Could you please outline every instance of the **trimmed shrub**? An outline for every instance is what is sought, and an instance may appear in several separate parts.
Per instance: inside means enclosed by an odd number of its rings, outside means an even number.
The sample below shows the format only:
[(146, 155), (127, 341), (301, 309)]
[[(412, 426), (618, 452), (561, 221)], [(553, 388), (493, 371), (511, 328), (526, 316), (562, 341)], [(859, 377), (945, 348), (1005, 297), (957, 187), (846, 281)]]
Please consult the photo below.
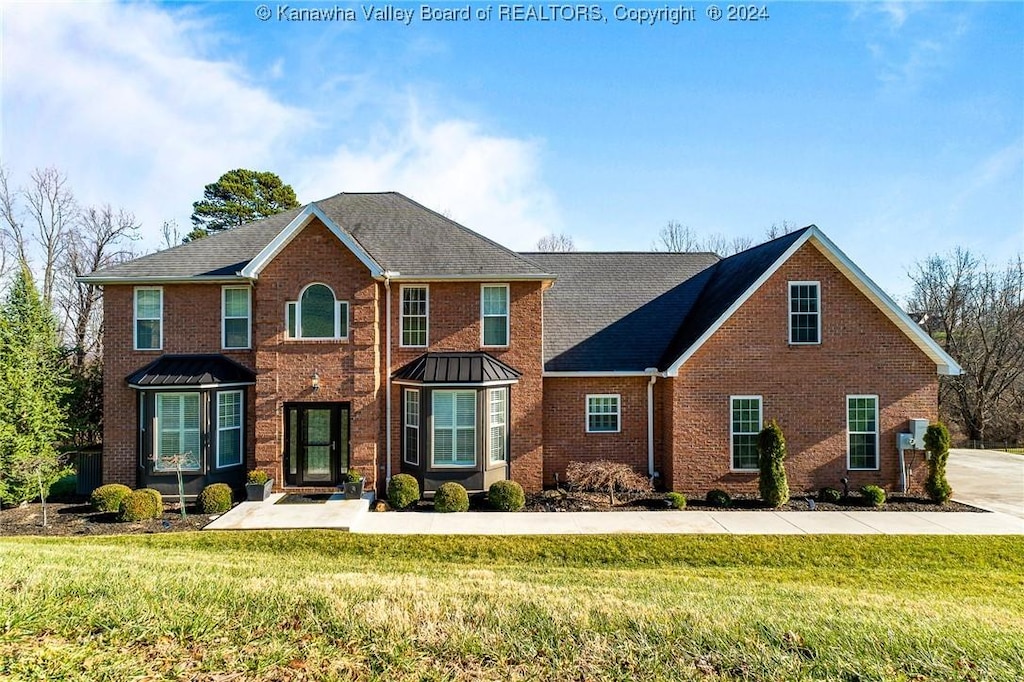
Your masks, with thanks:
[(566, 469), (566, 474), (571, 487), (580, 490), (609, 493), (610, 505), (616, 505), (614, 492), (651, 492), (653, 488), (649, 479), (639, 474), (627, 464), (605, 460), (587, 462), (574, 461), (569, 463)]
[(687, 500), (686, 496), (684, 494), (676, 492), (668, 492), (665, 497), (666, 501), (675, 509), (681, 510), (686, 508)]
[(119, 521), (132, 522), (158, 518), (163, 510), (157, 506), (156, 497), (147, 489), (132, 491), (122, 500), (118, 516)]
[(490, 486), (487, 497), (489, 505), (494, 509), (500, 511), (518, 511), (525, 506), (525, 494), (521, 485), (515, 481), (505, 480), (495, 482)]
[(925, 483), (925, 489), (930, 498), (938, 504), (943, 504), (949, 500), (953, 491), (946, 478), (945, 470), (951, 441), (949, 433), (945, 425), (940, 422), (929, 426), (924, 437), (926, 451), (929, 453), (928, 463), (929, 473)]
[(434, 510), (441, 513), (462, 512), (468, 511), (469, 505), (469, 500), (467, 491), (463, 486), (452, 481), (441, 484), (435, 493), (434, 500)]
[(731, 496), (723, 490), (719, 489), (712, 489), (707, 494), (706, 499), (707, 505), (718, 508), (727, 508), (731, 506)]
[(230, 486), (224, 483), (213, 483), (203, 488), (197, 499), (197, 503), (199, 507), (204, 514), (220, 514), (226, 512), (231, 508), (232, 502), (232, 492)]
[(72, 473), (61, 478), (51, 485), (47, 498), (49, 500), (59, 500), (73, 498), (77, 492), (77, 476)]
[(759, 492), (762, 499), (772, 507), (777, 508), (787, 503), (790, 497), (787, 478), (783, 462), (786, 456), (786, 445), (783, 432), (775, 420), (771, 420), (759, 434), (758, 439), (758, 450), (760, 474), (759, 479)]
[(388, 484), (387, 491), (387, 498), (390, 505), (395, 509), (406, 509), (414, 505), (419, 501), (421, 496), (418, 481), (411, 475), (402, 473), (393, 476)]
[(154, 504), (156, 510), (154, 518), (159, 518), (163, 512), (163, 502), (161, 493), (155, 489), (149, 488), (142, 488), (140, 491), (149, 495), (153, 498)]
[(130, 488), (124, 485), (115, 483), (103, 485), (93, 490), (90, 498), (90, 502), (93, 509), (98, 512), (118, 512), (121, 507), (121, 503), (133, 492)]
[(818, 498), (820, 502), (838, 504), (842, 498), (842, 493), (837, 489), (829, 487), (824, 487), (819, 492)]
[(866, 485), (859, 490), (866, 502), (875, 507), (879, 507), (883, 506), (886, 500), (886, 494), (884, 490), (878, 486), (874, 485)]

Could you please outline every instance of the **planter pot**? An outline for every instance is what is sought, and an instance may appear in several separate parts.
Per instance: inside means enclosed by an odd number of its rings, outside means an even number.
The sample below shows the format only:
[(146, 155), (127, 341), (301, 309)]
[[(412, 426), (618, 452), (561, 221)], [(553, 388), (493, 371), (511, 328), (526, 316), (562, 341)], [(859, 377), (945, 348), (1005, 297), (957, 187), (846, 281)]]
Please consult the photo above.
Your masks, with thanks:
[(265, 484), (246, 484), (247, 499), (250, 501), (264, 501), (270, 496), (273, 483), (273, 479), (269, 479)]
[(357, 482), (347, 482), (343, 484), (343, 493), (346, 500), (357, 500), (362, 498), (365, 479), (361, 479)]

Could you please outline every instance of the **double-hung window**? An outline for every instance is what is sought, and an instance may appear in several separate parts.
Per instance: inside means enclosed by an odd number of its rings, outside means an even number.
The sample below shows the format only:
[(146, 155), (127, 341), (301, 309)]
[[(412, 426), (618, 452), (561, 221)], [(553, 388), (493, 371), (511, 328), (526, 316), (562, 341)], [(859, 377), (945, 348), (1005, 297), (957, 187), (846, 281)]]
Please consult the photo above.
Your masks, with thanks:
[(878, 448), (878, 396), (853, 395), (847, 397), (848, 466), (852, 470), (875, 470), (879, 469)]
[(789, 344), (820, 344), (821, 338), (820, 286), (818, 282), (789, 282)]
[(159, 287), (137, 287), (134, 291), (134, 349), (139, 350), (161, 350), (162, 344), (163, 290)]
[(157, 436), (154, 471), (175, 471), (179, 463), (182, 470), (194, 471), (199, 470), (202, 459), (200, 433), (201, 429), (200, 392), (180, 393), (168, 393), (160, 392), (155, 395), (155, 403)]
[(428, 345), (428, 288), (424, 286), (401, 286), (401, 345), (405, 347), (424, 347)]
[(498, 463), (507, 461), (507, 405), (508, 387), (502, 387), (488, 390), (489, 420), (489, 458), (491, 463)]
[(420, 400), (420, 391), (416, 389), (406, 389), (404, 393), (404, 406), (405, 416), (403, 452), (404, 461), (415, 466), (419, 466)]
[(496, 347), (509, 346), (509, 288), (507, 284), (490, 285), (484, 284), (481, 289), (482, 345)]
[(743, 471), (759, 469), (758, 446), (758, 436), (762, 426), (762, 400), (760, 396), (732, 396), (731, 401), (731, 415), (730, 419), (731, 441), (731, 469)]
[(432, 446), (434, 467), (471, 467), (476, 465), (476, 418), (477, 392), (473, 390), (435, 390), (431, 392), (432, 400)]
[(251, 291), (249, 287), (223, 287), (222, 292), (222, 346), (226, 349), (248, 349), (250, 345), (251, 321)]
[(218, 468), (241, 465), (243, 461), (242, 432), (242, 410), (243, 391), (222, 391), (217, 394), (217, 412), (216, 416), (217, 432), (217, 441), (216, 462)]
[(620, 396), (615, 394), (586, 395), (587, 414), (586, 419), (586, 432), (591, 433), (616, 433), (620, 431)]
[(349, 311), (347, 302), (336, 300), (332, 289), (326, 285), (317, 283), (306, 287), (297, 301), (286, 302), (286, 320), (288, 339), (325, 339), (344, 340), (348, 338), (348, 323)]

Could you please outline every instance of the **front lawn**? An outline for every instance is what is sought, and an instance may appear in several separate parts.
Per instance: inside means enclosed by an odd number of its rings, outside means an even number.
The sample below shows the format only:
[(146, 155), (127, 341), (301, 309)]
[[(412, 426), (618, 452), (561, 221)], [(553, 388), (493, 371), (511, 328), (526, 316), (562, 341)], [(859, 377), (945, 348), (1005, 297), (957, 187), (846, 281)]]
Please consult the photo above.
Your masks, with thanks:
[(258, 679), (503, 680), (513, 679), (648, 680), (677, 679), (1018, 680), (1024, 665), (1024, 537), (810, 537), (610, 536), (556, 538), (359, 536), (313, 532), (194, 533), (110, 538), (0, 538), (0, 679), (214, 679), (234, 671)]

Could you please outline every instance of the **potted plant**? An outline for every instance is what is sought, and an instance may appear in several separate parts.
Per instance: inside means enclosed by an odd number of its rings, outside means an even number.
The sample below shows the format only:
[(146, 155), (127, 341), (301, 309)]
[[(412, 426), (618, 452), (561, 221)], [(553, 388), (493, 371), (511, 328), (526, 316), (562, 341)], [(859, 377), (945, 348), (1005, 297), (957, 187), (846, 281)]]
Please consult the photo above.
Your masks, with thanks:
[(248, 472), (246, 487), (247, 499), (250, 501), (265, 501), (270, 494), (273, 484), (273, 480), (262, 470), (255, 469)]
[(360, 472), (354, 469), (349, 469), (345, 475), (345, 482), (343, 486), (344, 490), (344, 496), (346, 500), (356, 500), (361, 499), (363, 492), (365, 478)]

